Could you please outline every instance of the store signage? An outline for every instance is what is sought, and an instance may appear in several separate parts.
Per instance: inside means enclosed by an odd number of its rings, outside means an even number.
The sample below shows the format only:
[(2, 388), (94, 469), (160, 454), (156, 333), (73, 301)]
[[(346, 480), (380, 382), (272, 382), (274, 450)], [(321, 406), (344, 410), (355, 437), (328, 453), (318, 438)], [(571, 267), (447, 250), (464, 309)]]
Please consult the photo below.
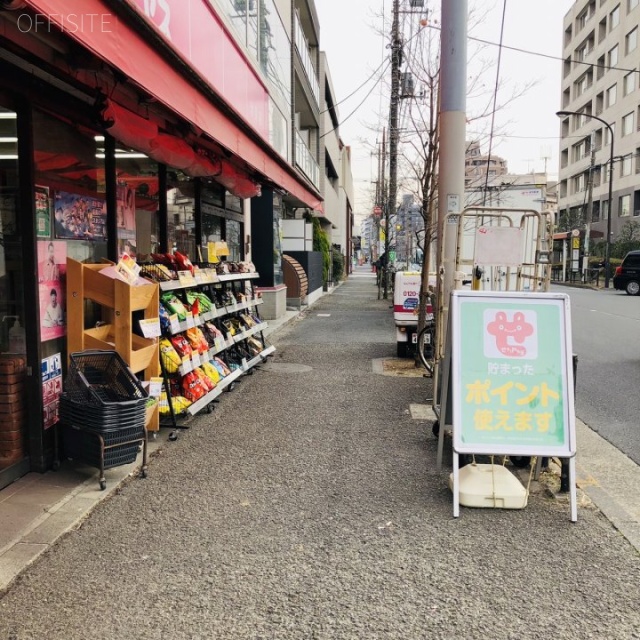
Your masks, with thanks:
[(459, 453), (574, 456), (575, 452), (575, 425), (569, 303), (567, 294), (483, 292), (454, 291), (452, 299), (452, 355), (453, 429), (454, 449)]
[(141, 319), (139, 322), (142, 333), (145, 338), (149, 338), (160, 337), (161, 333), (161, 329), (160, 322), (159, 318), (153, 318), (151, 319)]
[(161, 396), (162, 390), (163, 381), (162, 377), (152, 377), (149, 384), (148, 395), (151, 397), (155, 397), (157, 398)]
[(269, 140), (269, 94), (219, 19), (210, 3), (204, 0), (125, 0), (131, 5), (150, 23), (156, 28), (163, 39), (186, 61), (190, 63), (216, 92), (224, 98), (265, 140)]
[(62, 390), (62, 362), (61, 353), (43, 359), (41, 363), (41, 372), (43, 395), (43, 424), (45, 430), (58, 423), (59, 400)]

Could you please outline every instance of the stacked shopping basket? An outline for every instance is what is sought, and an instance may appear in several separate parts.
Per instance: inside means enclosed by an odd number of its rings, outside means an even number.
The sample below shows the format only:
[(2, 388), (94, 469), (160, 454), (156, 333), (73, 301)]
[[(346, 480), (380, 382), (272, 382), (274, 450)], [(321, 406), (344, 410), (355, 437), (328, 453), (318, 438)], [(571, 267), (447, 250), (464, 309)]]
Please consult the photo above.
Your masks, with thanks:
[(85, 351), (71, 354), (68, 373), (65, 383), (65, 391), (60, 398), (60, 418), (64, 451), (67, 457), (100, 469), (100, 489), (107, 488), (104, 473), (106, 469), (134, 462), (141, 447), (143, 451), (142, 477), (146, 477), (147, 465), (147, 439), (145, 426), (147, 395), (140, 382), (116, 351)]

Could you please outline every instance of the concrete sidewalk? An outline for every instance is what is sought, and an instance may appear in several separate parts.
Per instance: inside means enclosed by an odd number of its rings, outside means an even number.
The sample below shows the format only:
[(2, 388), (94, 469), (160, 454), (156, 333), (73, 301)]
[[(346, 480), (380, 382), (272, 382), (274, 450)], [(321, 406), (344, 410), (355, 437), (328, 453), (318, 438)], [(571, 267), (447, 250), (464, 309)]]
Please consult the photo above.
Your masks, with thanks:
[[(166, 430), (152, 444), (148, 480), (135, 479), (136, 464), (107, 471), (107, 491), (99, 492), (96, 469), (69, 469), (23, 478), (0, 493), (0, 591), (24, 573), (0, 601), (0, 629), (18, 640), (35, 637), (48, 625), (50, 640), (83, 638), (90, 597), (93, 637), (255, 638), (474, 638), (553, 637), (570, 640), (597, 635), (602, 638), (632, 638), (639, 627), (637, 570), (640, 527), (640, 468), (580, 421), (577, 426), (579, 502), (578, 523), (570, 524), (567, 496), (550, 499), (538, 492), (523, 511), (465, 510), (454, 522), (445, 472), (435, 473), (435, 443), (428, 421), (410, 417), (410, 403), (423, 402), (430, 380), (382, 378), (373, 371), (372, 359), (390, 358), (395, 346), (387, 301), (377, 301), (372, 277), (360, 270), (349, 281), (308, 310), (288, 313), (284, 325), (270, 327), (277, 353), (261, 373), (247, 377), (211, 416), (203, 416), (175, 442), (168, 442)], [(24, 568), (51, 548), (50, 552), (28, 572)], [(47, 615), (45, 599), (56, 607)], [(62, 533), (80, 528), (61, 542)]]
[[(140, 457), (135, 463), (111, 469), (107, 472), (107, 490), (100, 491), (98, 485), (98, 471), (93, 467), (65, 464), (59, 472), (50, 471), (44, 474), (30, 473), (0, 492), (0, 591), (7, 587), (19, 573), (52, 545), (59, 537), (78, 526), (101, 501), (109, 497), (127, 479), (137, 477), (141, 463)], [(582, 505), (585, 496), (605, 515), (616, 529), (640, 552), (640, 468), (629, 458), (583, 423), (577, 419), (577, 481), (579, 489), (583, 494)], [(277, 332), (303, 316), (305, 310), (288, 310), (279, 320), (270, 320), (265, 335), (274, 338)], [(162, 429), (157, 438), (149, 439), (150, 474), (153, 472), (153, 455), (168, 443), (168, 430)], [(376, 277), (362, 267), (353, 277)], [(558, 500), (567, 499), (561, 494), (557, 494)]]

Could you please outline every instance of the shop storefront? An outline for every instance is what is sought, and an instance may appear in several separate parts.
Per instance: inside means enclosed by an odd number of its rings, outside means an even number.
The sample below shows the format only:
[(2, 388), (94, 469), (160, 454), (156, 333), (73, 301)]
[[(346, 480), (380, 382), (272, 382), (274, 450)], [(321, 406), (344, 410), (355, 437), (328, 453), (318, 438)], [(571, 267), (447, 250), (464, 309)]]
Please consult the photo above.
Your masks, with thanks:
[[(242, 260), (248, 247), (247, 198), (258, 196), (263, 186), (293, 193), (313, 207), (319, 196), (300, 183), (288, 165), (273, 155), (259, 132), (252, 131), (243, 118), (225, 108), (221, 97), (203, 89), (200, 77), (188, 79), (172, 52), (164, 51), (155, 26), (146, 22), (133, 1), (123, 11), (122, 4), (90, 0), (71, 2), (35, 0), (0, 4), (0, 270), (0, 489), (29, 471), (44, 471), (51, 466), (57, 395), (61, 392), (67, 357), (66, 258), (89, 262), (117, 259), (124, 251), (142, 256), (176, 249), (196, 260), (207, 260), (206, 249), (210, 242), (226, 240), (231, 260)], [(82, 18), (85, 29), (70, 30), (71, 15), (78, 24)], [(247, 86), (262, 87), (257, 79), (247, 78)]]

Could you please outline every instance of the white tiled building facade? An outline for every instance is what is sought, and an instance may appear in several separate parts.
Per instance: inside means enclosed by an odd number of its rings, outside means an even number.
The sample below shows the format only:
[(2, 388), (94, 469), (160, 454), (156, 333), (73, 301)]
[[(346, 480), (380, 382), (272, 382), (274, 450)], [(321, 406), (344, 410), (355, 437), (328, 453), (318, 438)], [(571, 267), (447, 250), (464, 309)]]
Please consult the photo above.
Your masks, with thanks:
[[(609, 178), (609, 165), (613, 164), (613, 191), (611, 215), (611, 237), (613, 241), (628, 220), (640, 220), (640, 12), (640, 0), (578, 0), (564, 18), (562, 90), (562, 110), (581, 114), (561, 116), (560, 168), (558, 197), (559, 223), (567, 219), (586, 222), (588, 199), (589, 170), (593, 163), (593, 190), (592, 229), (606, 233)], [(614, 155), (611, 163), (611, 137), (608, 125), (613, 129)]]

